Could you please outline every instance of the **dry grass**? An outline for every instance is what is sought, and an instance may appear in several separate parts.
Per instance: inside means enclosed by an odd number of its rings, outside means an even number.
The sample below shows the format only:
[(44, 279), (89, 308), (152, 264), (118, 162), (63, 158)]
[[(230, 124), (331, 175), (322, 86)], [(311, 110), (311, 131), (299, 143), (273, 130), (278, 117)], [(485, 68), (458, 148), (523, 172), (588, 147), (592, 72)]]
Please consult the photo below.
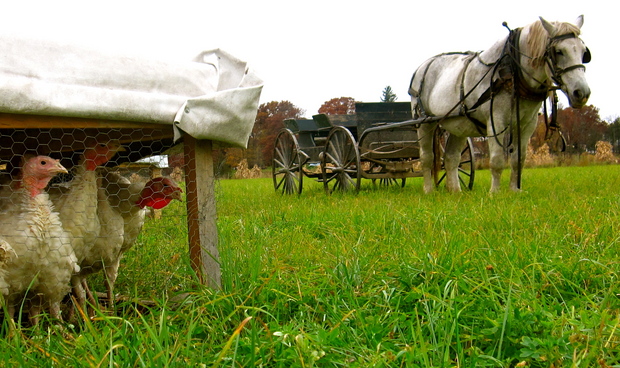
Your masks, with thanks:
[(546, 143), (537, 149), (535, 151), (532, 146), (528, 145), (526, 160), (526, 165), (531, 167), (534, 166), (544, 166), (546, 167), (554, 165), (554, 159), (550, 152), (549, 146)]
[(234, 175), (234, 179), (249, 179), (260, 178), (262, 174), (261, 169), (256, 165), (250, 169), (246, 159), (243, 159), (236, 168), (236, 171)]
[(526, 160), (526, 167), (541, 167), (564, 166), (580, 166), (597, 165), (602, 163), (613, 164), (620, 163), (619, 159), (613, 152), (612, 145), (608, 142), (599, 140), (596, 144), (596, 150), (594, 154), (585, 152), (581, 154), (569, 154), (563, 153), (555, 154), (551, 153), (547, 143), (535, 150), (531, 145), (528, 146)]
[(178, 167), (174, 167), (172, 172), (170, 175), (170, 177), (178, 183), (182, 182), (184, 179), (184, 175), (183, 171), (180, 167), (176, 166)]
[(598, 141), (596, 144), (596, 151), (595, 156), (596, 160), (603, 162), (610, 163), (618, 163), (618, 159), (614, 156), (613, 151), (613, 147), (610, 142), (602, 141)]

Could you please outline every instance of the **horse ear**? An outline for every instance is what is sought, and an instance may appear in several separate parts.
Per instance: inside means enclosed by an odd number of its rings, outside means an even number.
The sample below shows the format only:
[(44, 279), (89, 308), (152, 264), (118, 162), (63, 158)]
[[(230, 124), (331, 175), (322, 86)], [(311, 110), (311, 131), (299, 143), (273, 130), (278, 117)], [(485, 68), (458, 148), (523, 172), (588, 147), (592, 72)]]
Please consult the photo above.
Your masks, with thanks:
[(555, 33), (555, 26), (541, 17), (539, 17), (544, 28), (550, 36), (553, 36)]
[(582, 25), (583, 26), (584, 21), (584, 17), (585, 16), (582, 15), (578, 16), (574, 23), (577, 27), (581, 29)]

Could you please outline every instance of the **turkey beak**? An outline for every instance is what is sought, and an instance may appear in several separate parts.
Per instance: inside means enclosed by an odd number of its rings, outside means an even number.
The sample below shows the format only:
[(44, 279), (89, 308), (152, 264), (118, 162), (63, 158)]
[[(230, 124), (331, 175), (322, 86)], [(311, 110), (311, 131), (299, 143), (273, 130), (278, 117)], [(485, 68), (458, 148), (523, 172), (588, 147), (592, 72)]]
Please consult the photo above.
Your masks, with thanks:
[(112, 141), (110, 145), (112, 150), (114, 150), (114, 152), (125, 152), (126, 150), (119, 141)]
[(68, 173), (68, 171), (65, 167), (60, 164), (60, 161), (56, 160), (54, 163), (54, 167), (50, 170), (55, 174)]

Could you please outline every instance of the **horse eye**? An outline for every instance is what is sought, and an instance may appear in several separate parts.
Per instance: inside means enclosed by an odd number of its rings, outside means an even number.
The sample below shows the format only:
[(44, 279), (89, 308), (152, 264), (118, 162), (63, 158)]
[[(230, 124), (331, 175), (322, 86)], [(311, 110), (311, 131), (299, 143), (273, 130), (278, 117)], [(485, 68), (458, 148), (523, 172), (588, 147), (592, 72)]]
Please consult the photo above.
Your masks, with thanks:
[(556, 52), (555, 52), (557, 56), (563, 56), (563, 54), (562, 50), (556, 50)]

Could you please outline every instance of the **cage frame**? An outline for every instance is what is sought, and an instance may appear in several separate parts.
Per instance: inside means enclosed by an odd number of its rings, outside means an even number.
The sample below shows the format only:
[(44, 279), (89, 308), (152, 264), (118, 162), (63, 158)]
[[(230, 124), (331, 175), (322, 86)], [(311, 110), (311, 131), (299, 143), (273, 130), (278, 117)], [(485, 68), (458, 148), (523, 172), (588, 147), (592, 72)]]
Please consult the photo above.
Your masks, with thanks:
[[(184, 170), (185, 174), (188, 235), (188, 249), (191, 266), (202, 284), (215, 289), (221, 289), (221, 272), (218, 245), (217, 215), (215, 195), (215, 183), (213, 161), (213, 141), (206, 139), (197, 139), (186, 133), (177, 143), (183, 142), (184, 146)], [(170, 124), (160, 124), (149, 122), (126, 121), (95, 118), (8, 113), (0, 113), (0, 129), (86, 129), (91, 128), (104, 130), (123, 129), (151, 129), (163, 132), (157, 139), (174, 139), (174, 127)], [(70, 148), (77, 150), (84, 147), (74, 147), (80, 142), (74, 141)]]

